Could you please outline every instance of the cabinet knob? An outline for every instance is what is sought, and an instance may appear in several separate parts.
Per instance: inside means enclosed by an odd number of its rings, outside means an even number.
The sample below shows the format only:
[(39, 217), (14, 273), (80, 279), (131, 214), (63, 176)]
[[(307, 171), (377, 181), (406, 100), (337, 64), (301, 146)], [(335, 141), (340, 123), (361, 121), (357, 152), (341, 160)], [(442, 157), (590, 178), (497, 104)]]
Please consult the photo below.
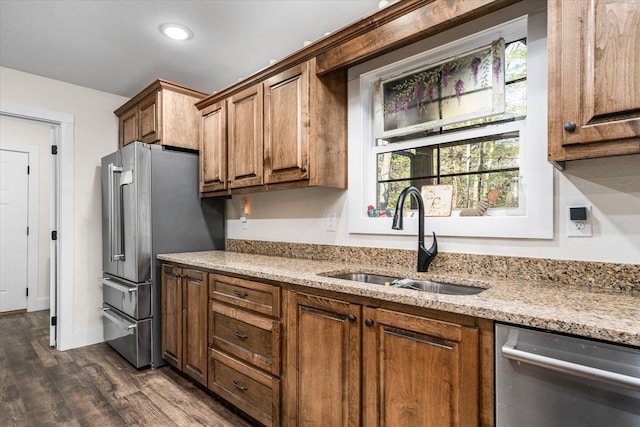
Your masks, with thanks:
[(576, 123), (574, 122), (566, 122), (564, 126), (565, 131), (570, 132), (574, 132), (576, 129)]
[(354, 322), (358, 319), (357, 318), (355, 315), (351, 314), (348, 317), (349, 322), (353, 323)]
[(373, 319), (369, 318), (368, 317), (365, 321), (365, 325), (368, 327), (371, 327), (374, 323)]

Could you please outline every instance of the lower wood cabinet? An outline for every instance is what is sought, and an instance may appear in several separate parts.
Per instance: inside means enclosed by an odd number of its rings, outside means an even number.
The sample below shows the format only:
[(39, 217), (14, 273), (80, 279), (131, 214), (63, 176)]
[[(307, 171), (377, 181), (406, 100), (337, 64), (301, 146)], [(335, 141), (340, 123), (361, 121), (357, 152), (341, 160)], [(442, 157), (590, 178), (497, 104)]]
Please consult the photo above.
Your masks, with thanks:
[(162, 357), (170, 364), (179, 369), (203, 385), (207, 385), (207, 333), (208, 293), (207, 284), (208, 273), (196, 270), (176, 267), (169, 265), (162, 265)]
[(209, 278), (209, 332), (208, 336), (209, 354), (209, 375), (208, 388), (266, 426), (280, 426), (281, 352), (280, 286), (218, 274), (211, 274)]
[(289, 293), (286, 298), (287, 322), (286, 388), (283, 401), (285, 410), (283, 426), (383, 426), (406, 427), (481, 426), (479, 388), (481, 377), (479, 362), (479, 328), (383, 309), (366, 307), (341, 300), (301, 293)]
[(391, 426), (395, 427), (490, 426), (494, 424), (493, 365), (493, 329), (491, 321), (455, 314), (398, 305), (361, 297), (297, 287), (289, 284), (270, 283), (165, 264), (163, 268), (162, 350), (165, 360), (265, 426)]

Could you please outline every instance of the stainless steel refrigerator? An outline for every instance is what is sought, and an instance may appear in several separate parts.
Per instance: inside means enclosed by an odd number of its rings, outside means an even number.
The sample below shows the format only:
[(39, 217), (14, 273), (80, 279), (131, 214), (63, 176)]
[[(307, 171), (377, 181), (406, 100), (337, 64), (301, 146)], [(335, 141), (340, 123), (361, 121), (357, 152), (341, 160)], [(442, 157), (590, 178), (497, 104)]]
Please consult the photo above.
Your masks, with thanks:
[(215, 199), (199, 199), (198, 182), (199, 163), (197, 153), (170, 149), (166, 147), (135, 142), (102, 159), (101, 168), (102, 179), (103, 293), (103, 324), (105, 341), (138, 369), (145, 366), (158, 367), (165, 364), (161, 357), (161, 264), (156, 258), (158, 253), (180, 252), (225, 249), (224, 201)]

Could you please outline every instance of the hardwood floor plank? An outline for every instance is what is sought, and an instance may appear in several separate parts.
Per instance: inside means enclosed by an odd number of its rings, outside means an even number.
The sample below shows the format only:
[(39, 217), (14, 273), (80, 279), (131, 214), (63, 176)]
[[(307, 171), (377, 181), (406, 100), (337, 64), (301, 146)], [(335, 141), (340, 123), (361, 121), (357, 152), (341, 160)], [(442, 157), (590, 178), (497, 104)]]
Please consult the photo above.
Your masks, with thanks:
[(179, 426), (246, 427), (253, 425), (228, 409), (215, 398), (169, 367), (137, 370), (105, 343), (61, 352), (49, 347), (49, 311), (0, 316), (0, 426), (118, 426)]
[(24, 426), (29, 424), (27, 415), (25, 410), (20, 400), (15, 400), (11, 401), (0, 401), (0, 426)]

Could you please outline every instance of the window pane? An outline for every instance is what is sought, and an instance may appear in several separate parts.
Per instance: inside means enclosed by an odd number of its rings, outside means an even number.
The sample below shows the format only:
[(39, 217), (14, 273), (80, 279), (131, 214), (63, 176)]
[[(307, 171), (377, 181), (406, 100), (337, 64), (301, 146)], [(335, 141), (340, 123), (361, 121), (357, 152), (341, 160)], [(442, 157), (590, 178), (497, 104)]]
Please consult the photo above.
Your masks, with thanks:
[(401, 180), (399, 179), (421, 178), (434, 176), (437, 172), (437, 154), (434, 147), (420, 147), (415, 149), (401, 150), (392, 152), (384, 153), (378, 155), (378, 166), (377, 171), (378, 181)]
[(524, 40), (520, 40), (508, 44), (505, 48), (505, 81), (509, 82), (520, 79), (526, 78), (527, 69), (526, 65), (527, 53), (527, 47)]
[(519, 139), (516, 133), (508, 134), (459, 143), (443, 145), (440, 152), (441, 162), (441, 175), (474, 172), (517, 167), (519, 163)]
[(441, 183), (454, 185), (454, 200), (453, 209), (476, 208), (480, 198), (486, 198), (489, 192), (494, 189), (498, 189), (498, 200), (489, 206), (492, 208), (518, 208), (519, 187), (517, 185), (518, 175), (518, 171), (505, 171), (499, 172), (485, 173), (470, 175), (447, 177), (441, 178)]
[(376, 114), (376, 120), (382, 120), (382, 132), (405, 129), (408, 133), (414, 128), (422, 130), (472, 118), (496, 114), (504, 111), (504, 40), (500, 39), (489, 46), (463, 56), (452, 58), (438, 64), (432, 64), (420, 70), (403, 76), (380, 82), (382, 114)]

